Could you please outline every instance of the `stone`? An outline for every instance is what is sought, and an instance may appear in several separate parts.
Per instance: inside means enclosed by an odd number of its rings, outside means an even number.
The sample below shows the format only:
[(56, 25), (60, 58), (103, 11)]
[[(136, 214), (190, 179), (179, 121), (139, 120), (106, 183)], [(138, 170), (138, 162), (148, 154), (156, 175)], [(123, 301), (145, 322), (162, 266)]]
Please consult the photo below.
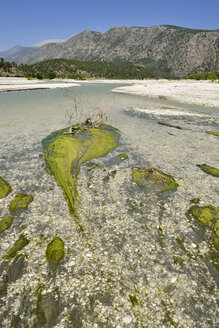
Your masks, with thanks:
[(13, 213), (24, 210), (28, 208), (29, 203), (31, 203), (34, 199), (32, 195), (28, 194), (18, 193), (15, 197), (11, 202), (9, 206), (10, 213), (11, 212)]
[(6, 197), (12, 190), (12, 188), (10, 184), (0, 176), (0, 199)]

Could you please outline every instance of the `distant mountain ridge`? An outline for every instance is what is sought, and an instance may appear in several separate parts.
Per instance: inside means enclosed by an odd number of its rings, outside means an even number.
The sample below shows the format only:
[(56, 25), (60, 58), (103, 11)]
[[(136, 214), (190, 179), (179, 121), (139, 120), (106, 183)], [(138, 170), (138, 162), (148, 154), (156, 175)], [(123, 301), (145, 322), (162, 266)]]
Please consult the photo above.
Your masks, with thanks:
[[(52, 58), (66, 58), (79, 60), (102, 61), (128, 61), (142, 65), (150, 69), (150, 65), (159, 65), (164, 67), (171, 72), (172, 76), (181, 77), (191, 73), (211, 71), (219, 71), (219, 31), (215, 30), (211, 31), (207, 30), (198, 30), (168, 25), (161, 25), (150, 27), (124, 27), (126, 26), (113, 27), (105, 33), (87, 30), (73, 36), (66, 41), (61, 43), (49, 43), (37, 49), (22, 49), (16, 55), (14, 61), (20, 63), (27, 63), (29, 64)], [(1, 52), (0, 56), (3, 57)]]

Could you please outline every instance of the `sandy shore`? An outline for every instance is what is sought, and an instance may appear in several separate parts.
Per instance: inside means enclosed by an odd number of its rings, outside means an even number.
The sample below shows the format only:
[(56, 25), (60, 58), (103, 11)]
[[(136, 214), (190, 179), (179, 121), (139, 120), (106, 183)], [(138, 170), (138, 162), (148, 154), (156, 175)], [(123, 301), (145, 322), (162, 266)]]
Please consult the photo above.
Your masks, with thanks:
[(219, 107), (219, 83), (215, 82), (207, 81), (179, 80), (181, 81), (171, 80), (145, 80), (143, 81), (133, 81), (134, 84), (126, 86), (113, 89), (112, 92), (128, 94), (151, 97), (156, 98), (164, 98), (185, 103), (193, 104), (197, 105), (213, 107)]
[(66, 80), (42, 80), (44, 81), (36, 80), (29, 80), (25, 78), (14, 78), (0, 77), (0, 92), (19, 91), (26, 90), (45, 89), (66, 88), (76, 86), (80, 86), (80, 85), (74, 82)]

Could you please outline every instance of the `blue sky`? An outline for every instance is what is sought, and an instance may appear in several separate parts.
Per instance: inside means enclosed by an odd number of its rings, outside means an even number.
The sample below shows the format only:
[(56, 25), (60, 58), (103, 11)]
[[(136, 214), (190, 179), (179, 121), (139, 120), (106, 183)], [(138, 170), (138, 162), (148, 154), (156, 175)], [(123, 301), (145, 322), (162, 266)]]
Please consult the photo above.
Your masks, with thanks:
[(165, 24), (201, 29), (219, 29), (219, 0), (117, 0), (14, 0), (0, 0), (0, 10), (1, 14), (0, 23), (0, 51), (6, 50), (15, 45), (19, 45), (28, 46), (49, 39), (66, 39), (75, 33), (79, 33), (87, 29), (103, 32), (107, 31), (112, 26), (151, 26)]

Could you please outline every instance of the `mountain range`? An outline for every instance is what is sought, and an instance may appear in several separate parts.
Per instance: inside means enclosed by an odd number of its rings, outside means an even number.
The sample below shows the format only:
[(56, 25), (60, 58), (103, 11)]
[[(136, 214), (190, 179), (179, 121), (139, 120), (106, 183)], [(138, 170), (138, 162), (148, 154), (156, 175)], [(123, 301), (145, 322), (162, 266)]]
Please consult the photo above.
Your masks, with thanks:
[(50, 40), (41, 46), (37, 47), (25, 47), (17, 46), (7, 51), (0, 53), (0, 57), (4, 57), (5, 61), (13, 61), (17, 63), (30, 64), (47, 59), (56, 58), (66, 58), (87, 61), (130, 62), (138, 64), (155, 71), (164, 71), (163, 77), (167, 71), (173, 76), (178, 77), (182, 77), (188, 74), (200, 72), (215, 71), (219, 71), (219, 30), (202, 30), (192, 29), (168, 25), (161, 25), (150, 27), (127, 27), (123, 26), (113, 27), (104, 33), (88, 30), (82, 32), (71, 37), (66, 41), (62, 40)]

